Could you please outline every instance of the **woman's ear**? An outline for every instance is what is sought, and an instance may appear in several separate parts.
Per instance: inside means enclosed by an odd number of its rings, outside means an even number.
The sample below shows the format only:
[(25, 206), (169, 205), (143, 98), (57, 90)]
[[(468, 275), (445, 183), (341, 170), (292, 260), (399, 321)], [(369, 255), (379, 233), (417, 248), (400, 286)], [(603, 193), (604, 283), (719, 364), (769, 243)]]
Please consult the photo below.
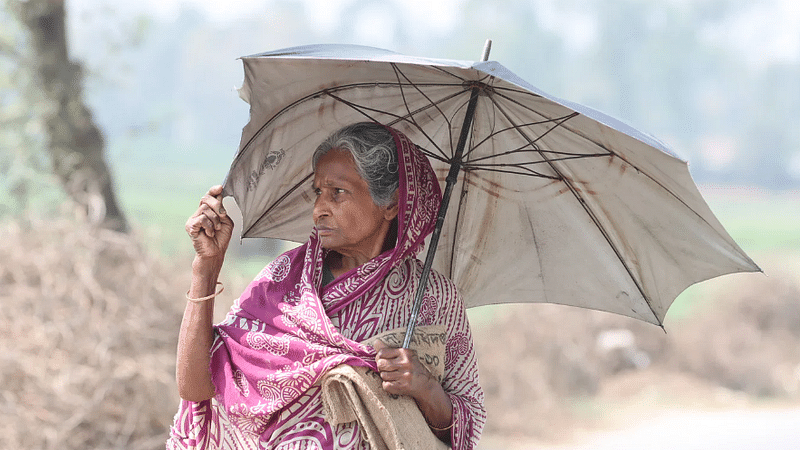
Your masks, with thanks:
[(394, 192), (392, 202), (388, 206), (384, 207), (384, 217), (387, 221), (391, 221), (395, 219), (399, 212), (398, 191)]

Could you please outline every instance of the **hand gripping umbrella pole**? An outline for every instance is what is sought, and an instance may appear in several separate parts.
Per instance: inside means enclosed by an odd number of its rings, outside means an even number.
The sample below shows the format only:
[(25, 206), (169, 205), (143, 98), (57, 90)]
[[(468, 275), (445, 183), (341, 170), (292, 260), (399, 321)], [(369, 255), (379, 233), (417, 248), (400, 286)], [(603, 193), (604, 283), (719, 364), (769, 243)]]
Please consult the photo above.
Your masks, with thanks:
[[(422, 302), (434, 257), (442, 230), (451, 195), (461, 169), (464, 150), (468, 139), (478, 100), (483, 83), (476, 83), (471, 89), (471, 94), (454, 156), (450, 161), (450, 167), (446, 179), (446, 183), (437, 217), (436, 225), (431, 238), (413, 305), (402, 348), (409, 348), (415, 329), (418, 315)], [(481, 61), (487, 61), (491, 48), (491, 40), (486, 40)]]

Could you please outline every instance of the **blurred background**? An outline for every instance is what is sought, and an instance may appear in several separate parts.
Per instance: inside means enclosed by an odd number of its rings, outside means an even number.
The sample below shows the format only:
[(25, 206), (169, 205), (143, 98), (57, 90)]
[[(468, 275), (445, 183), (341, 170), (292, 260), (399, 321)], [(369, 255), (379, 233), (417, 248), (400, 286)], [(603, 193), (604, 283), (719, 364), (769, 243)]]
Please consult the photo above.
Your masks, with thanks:
[[(356, 43), (421, 56), (477, 61), (486, 38), (493, 39), (492, 57), (545, 92), (602, 110), (662, 139), (686, 160), (709, 205), (733, 237), (766, 273), (723, 277), (691, 287), (678, 298), (666, 318), (666, 330), (613, 315), (551, 305), (483, 307), (470, 311), (490, 418), (480, 448), (794, 449), (800, 441), (800, 190), (800, 5), (792, 0), (749, 1), (741, 0), (501, 0), (479, 2), (472, 0), (242, 0), (232, 3), (203, 0), (63, 0), (0, 0), (0, 338), (0, 448), (131, 449), (162, 448), (178, 402), (174, 381), (174, 354), (193, 252), (182, 226), (210, 185), (222, 183), (249, 115), (236, 90), (242, 80), (241, 56), (297, 45), (317, 43)], [(220, 319), (236, 294), (287, 244), (273, 240), (232, 242), (222, 279), (228, 289), (217, 305)]]

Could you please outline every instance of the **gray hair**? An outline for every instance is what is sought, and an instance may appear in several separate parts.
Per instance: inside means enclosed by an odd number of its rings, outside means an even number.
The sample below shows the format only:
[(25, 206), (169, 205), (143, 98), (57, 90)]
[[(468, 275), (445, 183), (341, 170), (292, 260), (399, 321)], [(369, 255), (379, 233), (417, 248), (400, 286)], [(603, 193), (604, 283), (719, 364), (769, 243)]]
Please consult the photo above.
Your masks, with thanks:
[(395, 194), (399, 187), (399, 175), (396, 145), (392, 134), (382, 125), (372, 122), (361, 122), (344, 127), (333, 133), (321, 143), (315, 151), (312, 158), (312, 166), (315, 171), (319, 159), (329, 151), (335, 149), (346, 150), (350, 152), (354, 160), (358, 173), (367, 183), (373, 202), (378, 206), (383, 207), (391, 205), (395, 199)]

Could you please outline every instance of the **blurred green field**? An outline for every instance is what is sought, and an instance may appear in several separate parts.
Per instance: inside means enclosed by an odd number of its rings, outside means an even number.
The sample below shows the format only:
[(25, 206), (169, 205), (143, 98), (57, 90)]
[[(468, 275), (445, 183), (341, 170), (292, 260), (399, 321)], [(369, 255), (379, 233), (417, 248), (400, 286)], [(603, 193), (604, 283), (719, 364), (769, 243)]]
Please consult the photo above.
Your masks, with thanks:
[[(195, 209), (199, 199), (212, 184), (222, 182), (224, 171), (194, 169), (178, 173), (168, 168), (126, 169), (118, 175), (118, 187), (124, 208), (139, 229), (155, 240), (164, 250), (174, 250), (183, 243), (183, 225), (186, 219)], [(772, 192), (754, 188), (730, 187), (706, 187), (701, 190), (709, 205), (729, 233), (748, 254), (792, 253), (800, 251), (800, 192)]]
[[(117, 184), (122, 203), (136, 229), (146, 240), (151, 248), (171, 258), (191, 258), (191, 248), (184, 231), (184, 223), (196, 207), (199, 199), (211, 185), (221, 183), (227, 171), (228, 162), (218, 149), (213, 158), (220, 162), (214, 167), (200, 167), (174, 159), (163, 161), (157, 165), (133, 161), (118, 163)], [(718, 218), (738, 244), (769, 274), (772, 262), (800, 261), (800, 192), (794, 191), (777, 192), (755, 187), (704, 185), (701, 190), (707, 202)], [(234, 237), (227, 262), (228, 270), (236, 271), (238, 276), (249, 279), (289, 244), (277, 241), (245, 242), (243, 247)], [(692, 286), (678, 297), (667, 315), (667, 322), (679, 320), (697, 306), (707, 304), (713, 294), (737, 277), (746, 275), (731, 275)], [(491, 321), (497, 307), (489, 306), (471, 311), (470, 316), (477, 322)], [(186, 161), (195, 160), (186, 154)], [(208, 155), (211, 151), (199, 152)]]
[[(712, 210), (729, 233), (738, 244), (761, 268), (767, 276), (790, 273), (800, 262), (800, 191), (771, 191), (760, 187), (738, 186), (701, 185), (700, 190)], [(667, 316), (666, 324), (673, 320), (680, 320), (696, 308), (710, 307), (725, 290), (748, 277), (760, 277), (765, 275), (757, 274), (732, 274), (694, 285), (685, 290), (674, 302)]]
[[(110, 150), (114, 162), (117, 191), (122, 205), (135, 230), (150, 250), (161, 254), (173, 260), (185, 259), (188, 264), (192, 256), (191, 244), (184, 230), (185, 221), (197, 208), (199, 200), (211, 186), (222, 183), (227, 172), (233, 153), (230, 149), (211, 147), (173, 150), (163, 152), (164, 156), (155, 161), (145, 155), (156, 154), (159, 143), (155, 141), (141, 140), (124, 144)], [(284, 242), (269, 240), (240, 242), (238, 228), (230, 245), (226, 265), (229, 270), (236, 271), (238, 276), (251, 279), (271, 260), (286, 248)]]
[(701, 190), (709, 205), (724, 226), (741, 247), (751, 255), (776, 253), (797, 253), (800, 248), (800, 191), (791, 191), (777, 192), (755, 187), (703, 186)]

